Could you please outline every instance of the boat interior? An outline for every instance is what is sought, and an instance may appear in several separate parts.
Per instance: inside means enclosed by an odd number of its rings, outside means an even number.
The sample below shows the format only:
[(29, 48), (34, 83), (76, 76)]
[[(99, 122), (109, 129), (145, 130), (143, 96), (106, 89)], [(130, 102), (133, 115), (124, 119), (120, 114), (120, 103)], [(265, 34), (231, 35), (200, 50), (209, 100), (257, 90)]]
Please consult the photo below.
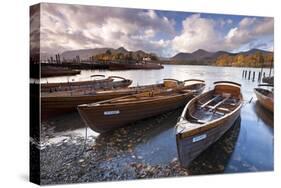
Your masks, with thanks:
[(153, 90), (140, 93), (133, 95), (116, 98), (95, 103), (89, 104), (87, 105), (90, 106), (97, 106), (103, 104), (118, 104), (123, 103), (121, 104), (129, 103), (137, 101), (143, 101), (152, 100), (161, 99), (178, 95), (182, 95), (184, 93), (180, 90), (176, 90), (171, 88), (170, 89), (160, 88), (157, 90)]
[(273, 92), (269, 90), (260, 88), (256, 88), (257, 91), (263, 95), (269, 97), (269, 98), (273, 98)]
[(201, 124), (217, 119), (226, 115), (234, 110), (241, 104), (240, 89), (239, 87), (235, 87), (231, 88), (230, 86), (226, 86), (226, 87), (221, 85), (219, 86), (217, 85), (214, 90), (211, 91), (207, 93), (194, 102), (191, 106), (186, 113), (186, 117), (185, 117), (189, 122)]

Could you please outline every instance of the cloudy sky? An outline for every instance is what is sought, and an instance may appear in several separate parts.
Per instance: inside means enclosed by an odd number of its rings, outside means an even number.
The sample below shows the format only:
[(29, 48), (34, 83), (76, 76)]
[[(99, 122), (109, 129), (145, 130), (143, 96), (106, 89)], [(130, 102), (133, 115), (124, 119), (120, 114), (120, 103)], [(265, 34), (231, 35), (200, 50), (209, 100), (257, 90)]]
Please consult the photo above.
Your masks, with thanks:
[(46, 53), (60, 53), (67, 50), (84, 49), (102, 47), (107, 47), (118, 48), (122, 46), (129, 50), (143, 50), (147, 52), (152, 52), (164, 57), (169, 57), (174, 55), (179, 52), (192, 52), (198, 49), (204, 49), (210, 51), (224, 50), (230, 52), (245, 51), (254, 48), (273, 51), (274, 36), (274, 22), (273, 18), (213, 14), (193, 13), (151, 10), (136, 9), (114, 8), (72, 5), (48, 4), (41, 4), (41, 44), (41, 52)]

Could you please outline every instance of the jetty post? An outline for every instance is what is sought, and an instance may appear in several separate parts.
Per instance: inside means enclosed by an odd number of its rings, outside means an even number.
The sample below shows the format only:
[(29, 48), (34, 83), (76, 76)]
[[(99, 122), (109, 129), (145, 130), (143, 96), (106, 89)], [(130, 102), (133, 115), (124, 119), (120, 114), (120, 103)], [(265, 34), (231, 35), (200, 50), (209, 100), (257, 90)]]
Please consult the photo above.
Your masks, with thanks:
[(251, 75), (251, 71), (249, 71), (248, 80), (250, 80)]
[(56, 53), (55, 55), (55, 61), (57, 65), (58, 63), (58, 58)]
[(271, 74), (273, 65), (273, 61), (272, 59), (270, 66), (269, 77), (271, 77)]
[(252, 80), (254, 83), (255, 79), (255, 72), (253, 70), (253, 75)]
[(244, 75), (246, 79), (247, 77), (247, 70), (245, 70), (245, 75)]

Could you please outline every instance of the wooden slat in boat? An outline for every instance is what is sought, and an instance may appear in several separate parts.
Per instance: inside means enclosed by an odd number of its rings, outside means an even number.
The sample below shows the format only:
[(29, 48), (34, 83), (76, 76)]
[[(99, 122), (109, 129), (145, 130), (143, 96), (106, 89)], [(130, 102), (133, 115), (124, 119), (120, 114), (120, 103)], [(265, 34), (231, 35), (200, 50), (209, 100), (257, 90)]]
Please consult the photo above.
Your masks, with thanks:
[[(172, 89), (144, 92), (139, 94), (117, 98), (112, 99), (90, 104), (84, 104), (78, 106), (78, 110), (80, 114), (86, 125), (92, 129), (97, 132), (104, 132), (124, 126), (136, 121), (157, 115), (165, 112), (170, 111), (182, 106), (188, 102), (194, 96), (194, 92), (187, 91), (183, 92), (185, 87), (172, 88)], [(203, 87), (206, 85), (199, 84)], [(198, 85), (193, 85), (196, 87)]]
[(207, 105), (217, 99), (219, 96), (216, 96), (212, 98), (200, 106), (202, 108), (206, 107)]
[(271, 112), (273, 112), (274, 107), (274, 103), (273, 92), (269, 90), (261, 88), (255, 88), (254, 91), (258, 100), (258, 101), (263, 107)]
[[(212, 144), (218, 140), (233, 124), (236, 120), (239, 117), (243, 99), (240, 88), (240, 84), (230, 82), (226, 82), (220, 81), (221, 82), (216, 82), (213, 90), (204, 93), (196, 97), (189, 102), (185, 107), (182, 114), (180, 119), (176, 126), (176, 137), (177, 147), (179, 159), (182, 165), (186, 167), (201, 153)], [(210, 106), (209, 105), (213, 107), (211, 109), (207, 108), (201, 108), (204, 107)]]

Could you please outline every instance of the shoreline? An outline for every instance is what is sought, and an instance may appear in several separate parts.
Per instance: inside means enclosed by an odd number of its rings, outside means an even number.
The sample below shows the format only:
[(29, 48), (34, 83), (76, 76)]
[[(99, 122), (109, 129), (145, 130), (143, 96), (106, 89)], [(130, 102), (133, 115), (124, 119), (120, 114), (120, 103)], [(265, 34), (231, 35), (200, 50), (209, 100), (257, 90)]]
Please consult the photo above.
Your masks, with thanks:
[[(160, 164), (151, 164), (145, 160), (143, 155), (138, 152), (136, 148), (147, 140), (147, 132), (170, 128), (167, 122), (172, 116), (175, 121), (175, 114), (180, 114), (180, 110), (178, 110), (137, 122), (131, 127), (122, 128), (103, 135), (89, 135), (85, 143), (85, 136), (76, 134), (71, 131), (63, 131), (61, 130), (59, 134), (55, 132), (56, 127), (54, 127), (57, 122), (50, 121), (42, 124), (44, 147), (40, 149), (41, 167), (41, 176), (42, 184), (56, 184), (84, 182), (111, 181), (141, 179), (165, 177), (182, 176), (188, 175), (187, 169), (182, 168), (176, 157), (174, 157), (166, 163)], [(75, 116), (76, 123), (80, 123)], [(157, 148), (153, 153), (158, 151)]]

